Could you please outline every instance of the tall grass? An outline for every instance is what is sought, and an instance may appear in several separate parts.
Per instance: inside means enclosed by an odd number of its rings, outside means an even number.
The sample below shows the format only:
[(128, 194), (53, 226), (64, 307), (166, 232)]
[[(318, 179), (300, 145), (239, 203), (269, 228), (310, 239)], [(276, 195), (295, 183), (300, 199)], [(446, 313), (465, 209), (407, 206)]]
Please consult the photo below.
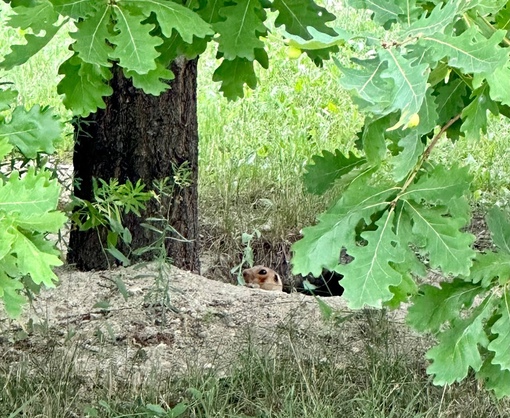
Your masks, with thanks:
[[(241, 101), (231, 103), (202, 86), (199, 96), (200, 162), (200, 187), (202, 202), (208, 202), (201, 206), (204, 219), (228, 234), (237, 234), (257, 228), (273, 237), (283, 239), (289, 232), (300, 228), (313, 220), (314, 214), (324, 206), (323, 200), (307, 194), (303, 189), (300, 178), (312, 155), (325, 149), (332, 150), (338, 147), (344, 150), (351, 149), (353, 142), (352, 132), (359, 123), (358, 113), (338, 86), (335, 67), (329, 72), (316, 68), (303, 57), (297, 61), (290, 61), (285, 58), (282, 46), (277, 53), (271, 74), (262, 74), (259, 88), (255, 92), (247, 91), (247, 97)], [(280, 80), (279, 84), (273, 84), (270, 77)]]

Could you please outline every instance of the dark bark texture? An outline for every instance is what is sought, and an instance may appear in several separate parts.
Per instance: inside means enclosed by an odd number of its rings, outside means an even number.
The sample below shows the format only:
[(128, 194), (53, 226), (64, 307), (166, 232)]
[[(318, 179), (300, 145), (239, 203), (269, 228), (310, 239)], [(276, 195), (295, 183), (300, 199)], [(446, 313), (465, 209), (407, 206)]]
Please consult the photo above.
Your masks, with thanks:
[[(197, 194), (198, 160), (198, 134), (196, 102), (197, 61), (176, 60), (171, 68), (176, 77), (171, 83), (171, 89), (157, 97), (149, 95), (133, 87), (131, 81), (125, 78), (119, 68), (114, 68), (114, 75), (110, 83), (114, 91), (111, 97), (105, 98), (107, 108), (80, 120), (75, 128), (74, 170), (80, 186), (74, 190), (76, 196), (91, 201), (93, 197), (92, 178), (110, 179), (115, 178), (122, 183), (129, 179), (134, 183), (140, 178), (150, 190), (154, 180), (173, 176), (173, 168), (188, 161), (191, 173), (192, 186), (181, 188), (176, 187), (174, 195), (164, 203), (169, 224), (190, 242), (183, 242), (171, 239), (166, 240), (167, 252), (175, 266), (199, 273)], [(100, 242), (106, 247), (106, 230), (79, 231), (75, 229), (71, 231), (68, 260), (82, 270), (103, 269), (115, 263), (112, 257), (108, 259)], [(133, 237), (131, 247), (135, 249), (145, 247), (157, 241), (157, 234), (139, 225), (146, 217), (159, 216), (159, 207), (155, 201), (149, 201), (141, 219), (131, 214), (123, 217), (124, 226), (128, 227)]]

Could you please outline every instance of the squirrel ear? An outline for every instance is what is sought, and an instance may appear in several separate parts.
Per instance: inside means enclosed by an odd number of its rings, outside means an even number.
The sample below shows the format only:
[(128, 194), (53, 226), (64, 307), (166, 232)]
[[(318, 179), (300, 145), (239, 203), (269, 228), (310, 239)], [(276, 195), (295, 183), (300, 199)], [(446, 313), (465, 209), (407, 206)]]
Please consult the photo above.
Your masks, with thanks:
[(280, 276), (277, 274), (275, 274), (275, 278), (274, 279), (275, 283), (278, 283), (280, 280)]

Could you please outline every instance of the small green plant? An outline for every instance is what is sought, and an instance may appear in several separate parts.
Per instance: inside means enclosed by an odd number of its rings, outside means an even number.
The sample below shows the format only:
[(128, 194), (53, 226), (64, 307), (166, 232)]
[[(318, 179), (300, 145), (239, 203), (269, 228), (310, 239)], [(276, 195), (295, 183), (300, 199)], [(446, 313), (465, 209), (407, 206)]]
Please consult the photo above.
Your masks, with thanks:
[(255, 230), (250, 234), (246, 233), (242, 233), (241, 239), (244, 246), (245, 246), (243, 251), (242, 258), (241, 262), (230, 270), (231, 273), (236, 275), (237, 279), (239, 285), (245, 285), (245, 282), (242, 273), (243, 268), (246, 263), (249, 267), (253, 267), (254, 263), (254, 257), (253, 250), (251, 246), (251, 243), (255, 236), (258, 240), (261, 236), (261, 231)]
[(125, 255), (116, 248), (120, 240), (129, 247), (132, 238), (130, 231), (123, 224), (122, 216), (131, 213), (141, 216), (140, 211), (145, 210), (145, 202), (154, 197), (154, 192), (144, 191), (145, 186), (140, 179), (134, 184), (128, 179), (123, 185), (116, 179), (111, 179), (107, 182), (99, 178), (99, 186), (97, 180), (93, 178), (93, 188), (94, 198), (92, 202), (73, 196), (71, 220), (83, 231), (91, 229), (104, 227), (108, 230), (106, 251), (126, 266), (130, 264), (129, 256)]
[[(171, 199), (175, 198), (177, 192), (181, 189), (191, 185), (189, 163), (185, 162), (179, 166), (173, 166), (173, 174), (172, 178), (169, 177), (153, 182), (153, 192), (155, 200), (158, 202), (158, 208), (159, 216), (147, 218), (141, 225), (145, 228), (155, 233), (158, 237), (150, 245), (134, 250), (132, 255), (139, 256), (151, 252), (154, 256), (154, 263), (156, 267), (156, 273), (149, 276), (154, 278), (154, 285), (146, 295), (146, 301), (153, 306), (158, 306), (161, 316), (161, 323), (166, 324), (166, 315), (167, 309), (172, 309), (170, 294), (171, 287), (170, 282), (170, 271), (172, 264), (172, 260), (168, 255), (166, 247), (166, 242), (170, 239), (174, 240), (187, 241), (168, 221), (169, 217), (168, 211), (171, 206), (164, 203)], [(141, 263), (134, 268), (139, 269), (145, 267), (147, 263)], [(143, 278), (143, 275), (138, 275), (134, 278)]]
[(62, 125), (50, 108), (35, 106), (27, 111), (22, 105), (12, 109), (11, 104), (17, 99), (17, 92), (5, 87), (5, 82), (0, 88), (0, 220), (0, 297), (9, 316), (16, 317), (20, 315), (23, 305), (32, 292), (38, 292), (41, 286), (54, 287), (57, 278), (51, 267), (61, 265), (60, 254), (48, 237), (48, 233), (57, 233), (66, 221), (66, 216), (57, 209), (60, 193), (60, 186), (50, 170), (45, 168), (45, 156), (55, 153), (55, 144), (61, 139)]
[[(160, 249), (167, 238), (172, 233), (175, 239), (183, 239), (177, 231), (168, 224), (168, 213), (164, 213), (164, 201), (173, 198), (177, 189), (187, 187), (191, 184), (190, 177), (191, 173), (188, 161), (178, 166), (174, 165), (172, 180), (168, 177), (154, 182), (153, 186), (154, 190), (145, 191), (145, 186), (140, 179), (134, 184), (128, 179), (123, 185), (116, 179), (110, 179), (108, 183), (102, 179), (93, 179), (93, 200), (90, 201), (73, 196), (70, 208), (72, 212), (71, 219), (81, 231), (103, 228), (107, 229), (106, 251), (126, 266), (131, 264), (130, 255), (140, 255)], [(125, 246), (129, 248), (132, 238), (130, 231), (123, 223), (123, 216), (133, 212), (138, 218), (146, 207), (145, 203), (154, 198), (159, 204), (161, 217), (148, 218), (142, 226), (159, 234), (159, 238), (152, 244), (138, 249), (127, 254), (123, 254), (117, 247), (120, 239)], [(163, 230), (159, 229), (161, 224), (164, 224)]]

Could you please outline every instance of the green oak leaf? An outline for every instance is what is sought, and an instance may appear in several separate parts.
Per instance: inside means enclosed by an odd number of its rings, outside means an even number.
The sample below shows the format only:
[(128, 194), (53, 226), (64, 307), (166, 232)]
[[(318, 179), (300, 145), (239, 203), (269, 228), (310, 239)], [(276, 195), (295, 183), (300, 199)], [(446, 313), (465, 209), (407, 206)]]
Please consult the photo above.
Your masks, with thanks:
[(262, 68), (267, 69), (269, 68), (269, 58), (265, 49), (261, 48), (259, 48), (255, 50), (255, 60), (259, 63)]
[(501, 67), (508, 61), (508, 51), (504, 48), (500, 47), (499, 44), (505, 36), (505, 31), (499, 30), (495, 32), (490, 39), (486, 39), (481, 35), (476, 27), (472, 27), (457, 37), (451, 36), (447, 34), (437, 33), (422, 37), (418, 43), (428, 47), (431, 54), (431, 58), (438, 61), (445, 57), (449, 58), (448, 64), (452, 67), (457, 68), (466, 73), (480, 73), (489, 74)]
[(488, 349), (494, 353), (492, 363), (499, 366), (504, 370), (510, 371), (510, 358), (509, 354), (510, 340), (510, 324), (509, 299), (508, 301), (509, 296), (508, 292), (503, 295), (499, 308), (496, 313), (501, 315), (499, 319), (491, 326), (491, 333), (496, 336), (488, 345)]
[(480, 370), (477, 374), (477, 377), (485, 380), (485, 387), (490, 390), (494, 391), (494, 393), (498, 399), (510, 396), (510, 370), (503, 370), (497, 365), (492, 364), (492, 358), (488, 357), (484, 362)]
[(498, 106), (489, 96), (489, 92), (485, 85), (474, 91), (471, 97), (474, 100), (467, 106), (466, 106), (462, 112), (462, 116), (463, 123), (460, 130), (469, 138), (480, 139), (480, 131), (487, 134), (487, 111), (490, 110), (495, 115), (499, 114)]
[(453, 217), (457, 218), (465, 225), (469, 224), (471, 220), (472, 216), (472, 208), (468, 200), (465, 196), (457, 198), (452, 198), (448, 206), (449, 208), (449, 214)]
[(435, 103), (435, 98), (433, 95), (433, 90), (430, 88), (428, 88), (425, 94), (424, 100), (420, 109), (418, 112), (419, 118), (419, 124), (413, 129), (420, 134), (426, 134), (430, 132), (439, 124), (438, 121), (439, 116), (436, 101)]
[(63, 102), (67, 109), (71, 109), (75, 115), (79, 115), (85, 117), (91, 113), (106, 107), (103, 97), (112, 95), (113, 89), (106, 83), (113, 76), (108, 68), (95, 65), (83, 62), (75, 55), (64, 62), (59, 69), (59, 74), (64, 74), (64, 78), (60, 82), (57, 87), (58, 94), (65, 94)]
[(348, 5), (358, 9), (368, 9), (374, 11), (373, 18), (374, 22), (388, 28), (391, 23), (395, 23), (398, 19), (399, 15), (403, 14), (404, 11), (401, 6), (394, 1), (388, 0), (380, 0), (376, 1), (368, 0), (348, 0)]
[(265, 13), (261, 8), (259, 0), (238, 0), (237, 2), (220, 10), (220, 15), (225, 16), (225, 20), (214, 24), (213, 27), (221, 35), (214, 39), (219, 43), (218, 51), (223, 54), (224, 58), (228, 60), (232, 60), (237, 57), (244, 58), (253, 61), (255, 58), (255, 49), (264, 47), (264, 43), (258, 36), (266, 36), (267, 32), (264, 22), (266, 18)]
[(465, 82), (461, 79), (458, 78), (453, 80), (448, 83), (440, 86), (436, 89), (436, 99), (437, 111), (439, 115), (439, 123), (443, 125), (455, 116), (461, 112), (464, 107), (464, 103), (467, 92), (467, 87)]
[(333, 184), (337, 180), (354, 169), (362, 165), (367, 161), (363, 158), (356, 157), (351, 151), (346, 157), (341, 151), (337, 149), (334, 154), (326, 150), (322, 151), (322, 156), (316, 154), (312, 158), (313, 164), (309, 164), (304, 168), (308, 171), (303, 175), (303, 180), (308, 192), (320, 195), (326, 192)]
[[(414, 277), (424, 277), (428, 274), (424, 264), (417, 258), (415, 253), (408, 247), (401, 247), (404, 255), (404, 261), (400, 263), (392, 263), (393, 268), (402, 275), (402, 282), (397, 286), (390, 286), (390, 290), (394, 297), (383, 305), (391, 309), (398, 309), (402, 303), (408, 302), (410, 297), (418, 293), (418, 286), (415, 281)], [(406, 242), (400, 238), (399, 233), (400, 231), (397, 219), (400, 215), (396, 210), (395, 221), (395, 234), (399, 236), (400, 242)]]
[(27, 302), (26, 298), (19, 293), (24, 287), (22, 283), (18, 280), (7, 276), (3, 270), (2, 261), (0, 258), (0, 299), (2, 299), (4, 304), (5, 310), (9, 317), (14, 319), (19, 317), (22, 312), (22, 306)]
[(133, 15), (121, 8), (115, 8), (116, 23), (115, 28), (118, 34), (109, 38), (110, 42), (116, 45), (115, 49), (110, 53), (110, 57), (119, 61), (119, 65), (127, 70), (141, 74), (146, 74), (150, 71), (156, 69), (155, 60), (159, 55), (155, 47), (163, 43), (163, 40), (159, 37), (151, 35), (150, 32), (155, 28), (154, 24), (149, 23), (141, 24), (146, 18), (142, 15)]
[(49, 0), (53, 5), (55, 10), (59, 13), (65, 16), (68, 16), (76, 20), (82, 19), (91, 16), (95, 14), (98, 9), (105, 5), (105, 2), (102, 0), (75, 0), (71, 1), (67, 0)]
[(390, 309), (398, 309), (402, 303), (406, 303), (411, 295), (415, 295), (418, 291), (418, 287), (412, 276), (405, 271), (407, 266), (401, 269), (394, 265), (395, 270), (401, 274), (402, 278), (401, 283), (397, 286), (390, 286), (390, 291), (393, 295), (392, 299), (382, 304)]
[(6, 124), (0, 122), (0, 138), (7, 137), (12, 145), (16, 146), (23, 155), (28, 158), (36, 158), (39, 152), (50, 154), (55, 153), (55, 145), (61, 138), (62, 128), (62, 124), (50, 108), (41, 108), (38, 104), (27, 111), (24, 107), (19, 106), (14, 109), (10, 122)]
[(459, 198), (467, 194), (473, 178), (468, 166), (462, 167), (456, 164), (449, 167), (439, 164), (426, 174), (420, 177), (416, 182), (411, 185), (403, 195), (402, 198), (406, 200), (412, 199), (418, 202), (425, 200), (429, 203), (438, 204), (449, 204), (455, 198)]
[(510, 281), (510, 254), (503, 252), (488, 252), (484, 253), (477, 253), (472, 266), (469, 277), (465, 279), (470, 280), (474, 283), (480, 283), (482, 287), (488, 288), (493, 285), (494, 279), (499, 278), (499, 284), (504, 285)]
[(411, 0), (413, 1), (408, 1), (403, 4), (400, 4), (400, 6), (403, 10), (403, 13), (399, 15), (399, 19), (402, 24), (409, 25), (413, 21), (417, 20), (423, 13), (423, 9), (416, 4), (416, 0)]
[(52, 232), (56, 233), (62, 228), (65, 223), (67, 219), (65, 214), (57, 211), (53, 211), (36, 216), (34, 213), (22, 219), (17, 217), (16, 222), (20, 227), (29, 230), (31, 230), (43, 233), (44, 232)]
[(222, 83), (220, 89), (228, 99), (242, 98), (244, 95), (244, 84), (253, 89), (257, 86), (257, 77), (254, 71), (253, 62), (244, 58), (236, 58), (233, 60), (223, 60), (219, 67), (213, 72), (213, 81)]
[(383, 160), (386, 155), (387, 150), (385, 133), (392, 120), (391, 116), (386, 116), (381, 118), (375, 119), (368, 117), (365, 119), (365, 123), (362, 129), (361, 138), (364, 151), (368, 161), (373, 164), (378, 164)]
[(422, 140), (422, 135), (427, 133), (434, 129), (438, 122), (438, 115), (431, 89), (429, 88), (426, 93), (422, 106), (418, 114), (419, 118), (419, 122), (418, 126), (406, 129), (402, 134), (404, 136), (399, 140), (398, 145), (403, 150), (392, 158), (391, 157), (390, 163), (393, 167), (392, 173), (395, 180), (400, 181), (404, 179), (415, 166), (423, 153), (425, 146)]
[(203, 3), (206, 3), (200, 6), (196, 12), (205, 22), (209, 23), (213, 23), (218, 22), (224, 20), (224, 17), (220, 16), (219, 12), (221, 8), (225, 7), (225, 5), (231, 3), (226, 0), (217, 0), (215, 1), (208, 1)]
[(157, 64), (161, 64), (167, 67), (169, 67), (174, 60), (180, 55), (184, 55), (180, 49), (185, 45), (190, 45), (185, 43), (176, 31), (173, 31), (172, 37), (168, 38), (162, 37), (163, 43), (156, 48), (156, 49), (160, 55), (157, 60)]
[(137, 88), (143, 89), (145, 93), (157, 96), (169, 89), (169, 84), (164, 81), (169, 81), (174, 79), (174, 73), (170, 70), (158, 62), (155, 70), (151, 70), (146, 74), (141, 75), (134, 71), (124, 70), (125, 77), (132, 78), (133, 85)]
[(345, 42), (351, 40), (354, 36), (353, 34), (342, 28), (336, 27), (334, 29), (336, 33), (334, 36), (326, 34), (317, 30), (309, 26), (308, 30), (312, 36), (312, 40), (305, 40), (295, 35), (289, 33), (285, 33), (285, 37), (289, 42), (289, 46), (293, 46), (302, 50), (320, 50), (337, 46), (343, 46)]
[(468, 275), (475, 253), (471, 246), (475, 239), (474, 235), (460, 231), (459, 229), (465, 226), (465, 219), (448, 216), (448, 207), (430, 207), (410, 201), (406, 201), (405, 209), (410, 215), (413, 222), (413, 233), (425, 239), (426, 243), (423, 248), (429, 255), (430, 264), (432, 268), (441, 268), (445, 274), (460, 275), (458, 274)]
[[(396, 206), (395, 227), (395, 232), (399, 238), (401, 243), (412, 243), (413, 247), (417, 248), (421, 248), (425, 247), (427, 242), (425, 237), (421, 236), (415, 234), (413, 230), (413, 223), (412, 218), (409, 211), (405, 210), (406, 204), (404, 201), (399, 201)], [(419, 262), (420, 265), (424, 263)], [(421, 276), (423, 274), (418, 274)], [(408, 259), (411, 261), (411, 258)]]
[(476, 285), (464, 281), (460, 279), (454, 279), (452, 283), (446, 282), (442, 282), (439, 287), (425, 284), (420, 287), (420, 293), (412, 298), (412, 304), (408, 310), (406, 321), (411, 327), (420, 332), (427, 332), (436, 333), (440, 331), (443, 325), (460, 317), (461, 310), (472, 306), (474, 299), (483, 289)]
[(173, 1), (161, 0), (122, 0), (122, 5), (133, 10), (134, 14), (142, 14), (147, 17), (150, 17), (151, 13), (155, 13), (162, 32), (165, 37), (170, 38), (174, 29), (177, 31), (185, 42), (191, 44), (193, 41), (193, 36), (203, 38), (209, 35), (214, 35), (214, 32), (209, 24), (204, 21), (198, 14), (186, 7)]
[(54, 282), (58, 281), (58, 278), (52, 270), (51, 266), (58, 266), (64, 264), (56, 255), (42, 251), (32, 239), (30, 235), (26, 235), (20, 231), (16, 230), (15, 234), (16, 236), (11, 250), (16, 254), (17, 267), (22, 275), (30, 275), (35, 284), (39, 284), (43, 283), (48, 287), (55, 287)]
[(403, 206), (400, 201), (396, 206), (394, 228), (395, 233), (399, 238), (400, 243), (405, 243), (414, 242), (413, 250), (410, 246), (400, 245), (404, 255), (404, 261), (399, 264), (393, 264), (393, 267), (404, 275), (407, 274), (411, 274), (416, 277), (425, 277), (427, 274), (427, 270), (422, 260), (420, 260), (414, 250), (417, 247), (424, 246), (424, 241), (422, 237), (416, 237), (412, 231), (412, 223), (408, 213), (403, 208)]
[[(193, 37), (193, 43), (189, 44), (184, 42), (180, 42), (177, 46), (177, 56), (182, 56), (189, 60), (195, 59), (205, 51), (206, 51), (208, 45), (212, 37), (208, 37), (202, 38)], [(257, 53), (255, 53), (255, 59), (257, 59)], [(157, 61), (163, 62), (161, 58)]]
[(478, 346), (486, 347), (489, 342), (484, 330), (484, 321), (491, 313), (492, 304), (489, 295), (482, 304), (477, 308), (473, 312), (468, 318), (455, 320), (450, 328), (440, 334), (438, 338), (439, 344), (427, 352), (426, 357), (434, 361), (427, 369), (428, 374), (434, 374), (434, 384), (439, 385), (451, 384), (456, 381), (460, 381), (466, 377), (470, 366), (475, 372), (479, 371), (482, 366), (482, 359), (479, 351)]
[(319, 276), (324, 268), (333, 271), (339, 262), (341, 248), (355, 245), (355, 228), (361, 220), (371, 223), (370, 216), (388, 207), (389, 203), (396, 193), (397, 189), (385, 183), (374, 186), (368, 184), (370, 177), (371, 171), (367, 171), (355, 179), (344, 192), (338, 202), (326, 212), (318, 216), (318, 221), (316, 225), (304, 228), (302, 232), (303, 238), (292, 245), (293, 256), (292, 261), (294, 274), (300, 274), (304, 276), (310, 273), (315, 277)]
[(333, 54), (339, 52), (339, 48), (335, 45), (327, 48), (319, 49), (314, 49), (304, 50), (304, 52), (313, 63), (318, 67), (323, 66), (324, 61), (330, 59)]
[(440, 84), (447, 84), (453, 80), (451, 76), (451, 70), (448, 66), (446, 62), (439, 62), (435, 67), (431, 68), (431, 73), (430, 73), (428, 81), (431, 87), (435, 87)]
[(499, 102), (504, 105), (510, 106), (510, 64), (507, 63), (506, 65), (502, 67), (497, 69), (493, 72), (486, 75), (486, 78), (490, 88), (489, 94), (491, 99), (495, 101)]
[(510, 255), (510, 220), (508, 215), (503, 209), (496, 207), (492, 207), (489, 211), (486, 217), (487, 224), (491, 234), (493, 242), (497, 246), (506, 253)]
[(10, 70), (15, 67), (23, 64), (28, 61), (29, 58), (36, 54), (50, 42), (58, 31), (66, 22), (64, 22), (59, 25), (55, 26), (52, 24), (48, 24), (45, 28), (44, 35), (38, 36), (31, 34), (26, 34), (25, 38), (28, 43), (19, 45), (10, 45), (11, 52), (4, 57), (3, 61), (0, 62), (0, 67), (6, 70)]
[(390, 107), (391, 111), (397, 110), (401, 110), (401, 116), (399, 121), (392, 129), (408, 124), (412, 116), (420, 111), (427, 89), (427, 80), (430, 69), (427, 63), (421, 63), (416, 59), (409, 60), (389, 49), (386, 49), (379, 52), (382, 61), (387, 63), (387, 68), (382, 72), (381, 77), (386, 78), (392, 78), (394, 86), (393, 102)]
[(335, 20), (335, 16), (322, 7), (317, 5), (313, 0), (274, 0), (271, 4), (271, 10), (279, 13), (275, 21), (276, 28), (285, 25), (285, 30), (291, 34), (296, 35), (305, 40), (309, 40), (313, 37), (307, 28), (312, 27), (321, 32), (334, 36), (338, 34), (333, 29), (326, 25), (326, 23)]
[(1, 126), (0, 127), (0, 161), (3, 161), (7, 155), (11, 152), (14, 147), (12, 144), (10, 144), (7, 137), (2, 137)]
[(12, 232), (13, 228), (14, 221), (12, 217), (8, 214), (0, 209), (0, 261), (8, 254), (9, 254), (15, 237)]
[(35, 232), (28, 236), (27, 236), (38, 249), (42, 252), (52, 255), (59, 256), (61, 252), (55, 247), (55, 243), (47, 239), (43, 234)]
[(458, 12), (459, 2), (453, 1), (445, 3), (440, 3), (434, 7), (429, 14), (423, 13), (420, 19), (414, 21), (404, 33), (405, 36), (410, 37), (417, 37), (431, 35), (438, 33), (444, 33), (444, 30), (455, 21)]
[(34, 168), (30, 167), (25, 175), (21, 179), (18, 171), (13, 171), (6, 183), (0, 185), (0, 211), (9, 214), (15, 214), (16, 223), (29, 231), (52, 232), (57, 232), (62, 227), (66, 220), (65, 215), (59, 212), (54, 212), (57, 206), (60, 193), (60, 187), (56, 179), (50, 180), (51, 173), (47, 171), (41, 171), (36, 173)]
[[(15, 90), (11, 88), (8, 87), (5, 89), (0, 88), (0, 112), (10, 109), (16, 100), (18, 96), (18, 92)], [(0, 113), (0, 124), (4, 119)], [(0, 87), (1, 85), (3, 83), (0, 83)], [(0, 157), (1, 161), (2, 157)]]
[(36, 0), (29, 7), (22, 5), (13, 7), (14, 14), (9, 17), (8, 24), (11, 27), (19, 28), (23, 30), (31, 29), (35, 35), (41, 31), (45, 31), (57, 21), (58, 15), (55, 11), (52, 4), (47, 0)]
[(71, 37), (77, 41), (73, 45), (73, 50), (78, 53), (81, 60), (87, 63), (110, 67), (109, 57), (114, 48), (106, 41), (113, 36), (109, 28), (111, 16), (111, 8), (106, 4), (102, 4), (97, 9), (96, 13), (76, 23), (77, 32), (72, 32)]
[[(15, 277), (16, 278), (20, 277), (20, 273), (18, 268), (17, 268), (15, 255), (10, 252), (0, 260), (1, 267), (0, 270), (4, 271), (4, 273), (11, 277)], [(17, 230), (14, 226), (10, 230), (10, 231), (15, 239), (15, 234)]]
[(401, 152), (390, 160), (390, 163), (393, 167), (392, 173), (395, 180), (400, 181), (404, 179), (415, 166), (422, 155), (425, 148), (425, 146), (421, 140), (421, 137), (415, 130), (404, 137), (398, 142), (398, 146), (402, 148)]
[(477, 2), (470, 5), (470, 2), (467, 2), (467, 7), (472, 6), (470, 7), (476, 8), (477, 13), (478, 13), (482, 16), (486, 16), (490, 14), (493, 14), (501, 10), (506, 4), (508, 8), (508, 0), (481, 0)]
[(508, 37), (508, 32), (510, 32), (510, 4), (507, 3), (505, 7), (500, 10), (499, 11), (496, 15), (495, 18), (495, 26), (499, 29), (505, 30), (507, 31), (507, 35)]
[(352, 94), (354, 102), (362, 109), (375, 115), (384, 115), (390, 112), (386, 111), (391, 105), (393, 101), (394, 89), (394, 82), (392, 78), (383, 78), (382, 75), (387, 68), (387, 62), (382, 61), (377, 58), (364, 60), (352, 59), (354, 63), (358, 64), (360, 68), (348, 68), (337, 63), (344, 76), (340, 80), (340, 85)]
[(401, 263), (404, 259), (404, 255), (398, 244), (398, 238), (392, 230), (394, 212), (390, 211), (383, 216), (379, 221), (374, 224), (378, 227), (375, 231), (366, 231), (361, 234), (362, 238), (367, 241), (367, 246), (359, 246), (347, 247), (348, 254), (354, 257), (353, 261), (345, 265), (338, 265), (335, 271), (343, 274), (342, 285), (344, 289), (343, 297), (347, 300), (350, 309), (358, 309), (365, 306), (382, 307), (382, 303), (390, 301), (394, 296), (389, 287), (398, 287), (403, 279), (401, 274), (392, 267), (391, 263)]

